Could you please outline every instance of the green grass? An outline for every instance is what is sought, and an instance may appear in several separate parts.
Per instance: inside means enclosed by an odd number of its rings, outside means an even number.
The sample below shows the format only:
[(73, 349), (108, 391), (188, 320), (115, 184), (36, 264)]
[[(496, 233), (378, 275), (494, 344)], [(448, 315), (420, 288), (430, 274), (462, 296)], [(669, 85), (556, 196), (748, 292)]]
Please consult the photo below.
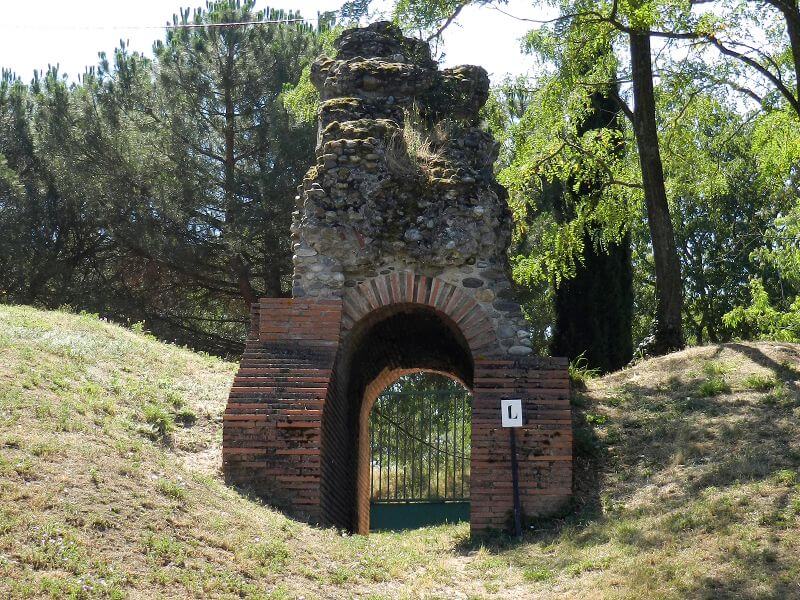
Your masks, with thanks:
[(717, 396), (723, 394), (727, 394), (731, 392), (731, 387), (722, 377), (712, 377), (702, 382), (698, 388), (698, 394), (700, 397), (707, 398)]
[(599, 370), (589, 367), (588, 362), (585, 356), (582, 354), (569, 363), (568, 369), (568, 373), (571, 385), (579, 389), (584, 389), (590, 381), (598, 376)]
[(776, 388), (778, 384), (776, 380), (773, 376), (768, 376), (761, 374), (754, 374), (745, 378), (743, 382), (745, 389), (763, 392), (769, 392)]
[(641, 598), (797, 598), (800, 575), (800, 407), (797, 385), (800, 348), (787, 344), (754, 344), (694, 348), (599, 378), (578, 364), (571, 373), (585, 388), (575, 393), (577, 473), (575, 507), (559, 519), (533, 522), (521, 544), (501, 535), (470, 540), (466, 524), (360, 536), (305, 525), (224, 485), (219, 469), (220, 419), (236, 365), (155, 341), (148, 333), (113, 326), (92, 316), (0, 306), (0, 597), (23, 598)]
[(166, 497), (174, 500), (181, 501), (185, 500), (187, 496), (186, 490), (180, 485), (165, 479), (159, 479), (156, 486), (158, 491)]
[(707, 378), (701, 382), (697, 390), (697, 394), (702, 398), (708, 398), (731, 393), (732, 389), (726, 377), (729, 372), (733, 370), (732, 365), (720, 363), (716, 361), (709, 361), (703, 364), (702, 369)]

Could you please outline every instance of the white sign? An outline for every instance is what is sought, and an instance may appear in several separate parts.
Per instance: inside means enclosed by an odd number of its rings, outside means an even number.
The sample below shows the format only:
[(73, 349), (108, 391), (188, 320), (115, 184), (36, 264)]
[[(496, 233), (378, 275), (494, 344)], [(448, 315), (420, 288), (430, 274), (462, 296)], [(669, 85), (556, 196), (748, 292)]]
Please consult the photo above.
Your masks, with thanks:
[(522, 410), (522, 403), (521, 399), (508, 399), (506, 400), (501, 400), (501, 417), (502, 427), (520, 427), (523, 425)]

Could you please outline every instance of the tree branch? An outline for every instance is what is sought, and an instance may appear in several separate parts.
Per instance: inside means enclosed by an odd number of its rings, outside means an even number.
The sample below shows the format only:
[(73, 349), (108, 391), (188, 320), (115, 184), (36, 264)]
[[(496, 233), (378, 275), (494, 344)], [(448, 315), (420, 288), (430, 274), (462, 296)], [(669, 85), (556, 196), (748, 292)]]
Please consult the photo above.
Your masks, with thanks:
[(470, 0), (462, 0), (452, 13), (448, 17), (435, 33), (431, 34), (425, 41), (429, 43), (433, 40), (439, 38), (443, 33), (453, 22), (464, 8), (470, 3)]

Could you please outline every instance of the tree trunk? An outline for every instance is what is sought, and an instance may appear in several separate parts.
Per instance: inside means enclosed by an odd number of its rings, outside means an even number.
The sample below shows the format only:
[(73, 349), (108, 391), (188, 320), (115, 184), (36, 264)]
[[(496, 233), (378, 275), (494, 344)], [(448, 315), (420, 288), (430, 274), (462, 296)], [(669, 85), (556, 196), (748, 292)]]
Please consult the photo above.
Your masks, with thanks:
[[(787, 32), (789, 38), (795, 74), (796, 94), (796, 98), (800, 103), (800, 10), (795, 2), (793, 7), (787, 6), (782, 11), (786, 20)], [(800, 117), (800, 110), (797, 115)]]
[[(576, 267), (575, 276), (560, 283), (554, 296), (555, 322), (550, 348), (552, 354), (573, 360), (582, 355), (587, 361), (589, 367), (596, 368), (605, 373), (617, 370), (626, 365), (632, 358), (633, 277), (630, 233), (617, 244), (608, 244), (604, 251), (596, 248), (592, 229), (587, 228), (584, 233), (584, 249), (581, 262)], [(597, 92), (591, 96), (591, 108), (577, 129), (579, 136), (593, 130), (621, 130), (619, 119), (620, 108), (618, 102), (609, 94)], [(567, 206), (565, 195), (575, 186), (570, 183), (566, 187), (556, 183), (544, 191), (552, 195), (556, 221), (563, 221), (574, 216), (566, 214)], [(598, 192), (598, 185), (590, 180), (581, 184), (578, 194), (581, 202), (592, 202), (592, 196)], [(620, 142), (618, 149), (620, 153), (625, 149)]]
[(632, 71), (634, 103), (634, 124), (655, 264), (657, 304), (653, 335), (645, 350), (648, 354), (661, 355), (684, 347), (682, 324), (682, 287), (680, 266), (666, 194), (662, 161), (660, 155), (656, 119), (650, 39), (648, 34), (631, 33), (629, 37)]
[(236, 279), (238, 287), (246, 308), (249, 310), (250, 306), (258, 300), (258, 294), (251, 285), (250, 269), (239, 254), (234, 254), (231, 258), (229, 262), (230, 267)]

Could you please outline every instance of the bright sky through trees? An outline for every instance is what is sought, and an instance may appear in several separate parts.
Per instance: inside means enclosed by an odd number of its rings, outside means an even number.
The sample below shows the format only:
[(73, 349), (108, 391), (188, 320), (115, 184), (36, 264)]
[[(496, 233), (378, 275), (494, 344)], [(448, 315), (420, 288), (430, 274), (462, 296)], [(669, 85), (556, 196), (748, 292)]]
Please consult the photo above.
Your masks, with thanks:
[[(112, 52), (121, 39), (129, 40), (131, 49), (151, 54), (152, 41), (164, 36), (161, 28), (181, 6), (198, 6), (205, 3), (195, 0), (138, 0), (134, 2), (87, 0), (80, 2), (65, 2), (61, 0), (41, 0), (35, 4), (11, 3), (3, 7), (3, 19), (0, 23), (0, 66), (11, 69), (26, 80), (30, 78), (34, 69), (45, 69), (48, 64), (58, 63), (62, 71), (72, 78), (83, 72), (85, 66), (96, 64), (98, 51)], [(530, 23), (515, 19), (489, 8), (468, 7), (445, 35), (445, 65), (479, 64), (487, 68), (496, 83), (507, 73), (522, 73), (533, 67), (533, 61), (519, 53), (519, 39), (532, 27)], [(336, 10), (343, 0), (287, 0), (283, 2), (268, 2), (260, 0), (258, 6), (299, 10), (306, 18), (315, 18), (318, 11)], [(522, 18), (542, 18), (543, 9), (533, 8), (530, 0), (510, 0), (503, 10)], [(388, 7), (390, 3), (374, 0), (375, 8)]]

